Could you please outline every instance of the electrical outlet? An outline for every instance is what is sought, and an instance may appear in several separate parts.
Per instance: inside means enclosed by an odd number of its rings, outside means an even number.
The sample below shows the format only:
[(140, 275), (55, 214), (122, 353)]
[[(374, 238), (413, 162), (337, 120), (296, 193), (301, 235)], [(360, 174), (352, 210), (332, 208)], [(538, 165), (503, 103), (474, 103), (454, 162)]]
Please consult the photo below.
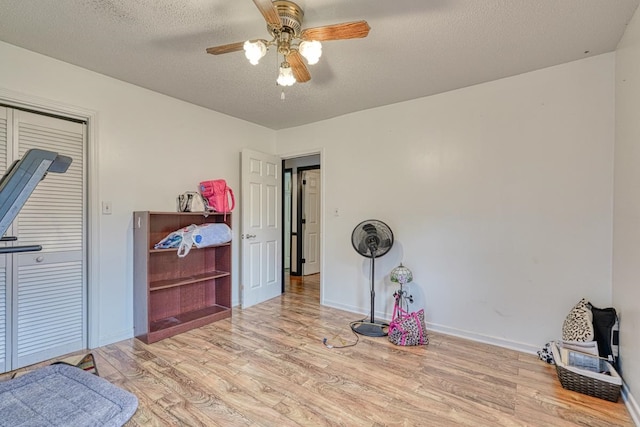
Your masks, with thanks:
[(338, 217), (340, 215), (339, 210), (339, 208), (335, 208), (334, 211), (334, 216)]
[(112, 213), (112, 202), (110, 201), (103, 201), (102, 204), (102, 214), (105, 215), (111, 215)]

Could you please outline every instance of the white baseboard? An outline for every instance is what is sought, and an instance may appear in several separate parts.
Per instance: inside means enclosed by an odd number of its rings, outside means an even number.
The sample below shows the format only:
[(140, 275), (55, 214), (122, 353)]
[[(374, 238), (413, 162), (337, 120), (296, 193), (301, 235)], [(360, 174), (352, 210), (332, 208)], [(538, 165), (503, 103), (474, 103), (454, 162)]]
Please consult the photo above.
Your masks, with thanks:
[(478, 342), (480, 342), (514, 350), (530, 354), (535, 354), (540, 348), (533, 345), (500, 338), (468, 331), (458, 329), (433, 323), (427, 322), (427, 329), (432, 331), (463, 338)]
[[(361, 308), (333, 301), (325, 300), (320, 303), (323, 305), (334, 308), (350, 312), (357, 314), (363, 314), (361, 315), (368, 314), (363, 312), (362, 312)], [(377, 317), (377, 312), (376, 315)]]
[[(324, 300), (320, 304), (330, 307), (350, 312), (355, 314), (354, 320), (358, 320), (365, 316), (369, 317), (371, 312), (367, 311), (363, 311), (361, 307), (352, 306), (337, 302), (333, 301)], [(375, 320), (378, 321), (389, 322), (390, 320), (385, 313), (379, 312), (375, 312), (374, 315)]]
[[(433, 323), (427, 323), (427, 329), (436, 332), (448, 335), (456, 336), (474, 341), (498, 346), (530, 354), (535, 354), (540, 348), (533, 345), (504, 339), (462, 330)], [(360, 307), (356, 307), (333, 301), (326, 300), (321, 304), (331, 307), (359, 314), (365, 314)], [(382, 313), (375, 313), (375, 318), (382, 320), (389, 321), (390, 319), (385, 318), (386, 315)]]
[(636, 426), (640, 426), (640, 407), (627, 386), (623, 381), (622, 392), (622, 396), (626, 406)]
[(108, 336), (103, 336), (99, 338), (99, 342), (97, 347), (101, 347), (121, 341), (128, 339), (133, 338), (133, 329), (126, 331), (121, 331), (120, 333), (112, 334)]

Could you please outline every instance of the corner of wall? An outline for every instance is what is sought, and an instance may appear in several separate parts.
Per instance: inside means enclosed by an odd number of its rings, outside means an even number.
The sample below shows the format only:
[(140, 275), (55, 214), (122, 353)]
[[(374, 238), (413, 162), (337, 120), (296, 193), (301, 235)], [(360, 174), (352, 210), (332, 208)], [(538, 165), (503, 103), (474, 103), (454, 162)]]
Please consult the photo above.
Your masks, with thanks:
[(623, 382), (622, 393), (623, 399), (632, 419), (636, 426), (640, 426), (640, 407), (628, 388), (626, 383)]

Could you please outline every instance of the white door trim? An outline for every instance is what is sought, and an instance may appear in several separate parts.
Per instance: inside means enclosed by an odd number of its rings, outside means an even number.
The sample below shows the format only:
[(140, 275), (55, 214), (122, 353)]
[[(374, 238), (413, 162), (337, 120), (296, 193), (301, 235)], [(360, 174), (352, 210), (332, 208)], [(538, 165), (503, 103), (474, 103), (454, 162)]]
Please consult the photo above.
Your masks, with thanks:
[(99, 187), (98, 158), (99, 147), (98, 140), (98, 113), (92, 110), (52, 100), (0, 88), (0, 102), (17, 107), (86, 121), (87, 125), (87, 249), (87, 344), (89, 348), (95, 348), (100, 346), (99, 333), (99, 252), (99, 196), (98, 191)]
[(326, 257), (324, 252), (325, 244), (325, 237), (328, 233), (326, 231), (325, 224), (327, 224), (325, 216), (325, 205), (326, 201), (325, 190), (326, 186), (325, 177), (325, 172), (327, 167), (325, 157), (324, 148), (316, 148), (318, 149), (313, 149), (290, 152), (280, 153), (277, 154), (284, 160), (292, 158), (316, 155), (320, 155), (320, 180), (321, 184), (320, 195), (320, 204), (321, 208), (320, 216), (320, 220), (323, 227), (320, 239), (320, 304), (324, 306), (324, 281), (327, 274), (321, 274), (326, 271), (326, 267), (325, 263)]

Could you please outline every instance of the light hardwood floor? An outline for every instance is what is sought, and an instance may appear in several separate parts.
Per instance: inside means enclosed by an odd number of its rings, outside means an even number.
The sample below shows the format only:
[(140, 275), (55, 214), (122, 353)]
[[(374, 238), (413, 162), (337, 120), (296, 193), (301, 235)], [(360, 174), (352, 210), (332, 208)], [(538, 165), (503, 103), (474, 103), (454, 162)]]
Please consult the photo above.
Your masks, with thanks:
[(291, 280), (284, 295), (246, 310), (234, 309), (233, 317), (150, 345), (131, 339), (94, 350), (101, 376), (137, 395), (140, 407), (127, 426), (175, 425), (180, 426), (460, 426), (634, 426), (622, 400), (613, 403), (561, 389), (554, 368), (532, 355), (431, 332), (429, 346), (407, 348), (394, 346), (384, 338), (362, 337), (355, 347), (329, 349), (321, 342), (325, 337), (335, 346), (354, 342), (348, 323), (362, 316), (319, 305), (319, 282), (316, 276), (303, 280)]

